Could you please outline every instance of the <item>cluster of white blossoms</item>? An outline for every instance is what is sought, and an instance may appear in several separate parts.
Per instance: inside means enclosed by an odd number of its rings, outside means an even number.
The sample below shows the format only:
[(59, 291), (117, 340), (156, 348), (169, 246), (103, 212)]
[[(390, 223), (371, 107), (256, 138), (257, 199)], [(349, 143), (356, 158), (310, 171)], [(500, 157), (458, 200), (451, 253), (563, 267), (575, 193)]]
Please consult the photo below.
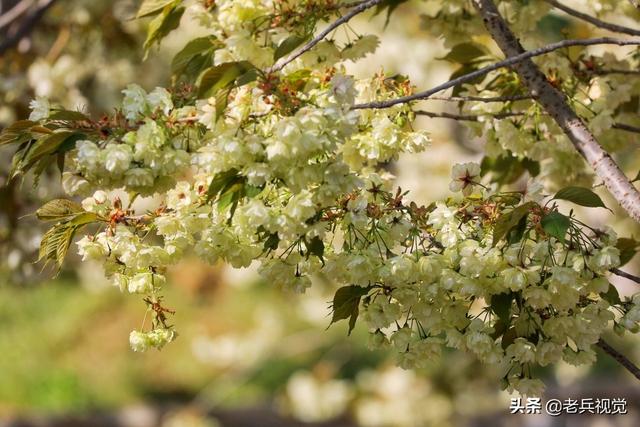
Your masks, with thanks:
[[(336, 2), (248, 0), (215, 2), (217, 7), (194, 6), (196, 15), (214, 32), (218, 45), (202, 39), (189, 46), (195, 57), (177, 56), (183, 64), (196, 64), (197, 54), (212, 62), (196, 82), (170, 91), (158, 88), (149, 93), (134, 84), (125, 89), (122, 107), (114, 117), (98, 122), (76, 120), (83, 136), (70, 148), (64, 174), (65, 189), (71, 194), (89, 195), (82, 203), (82, 222), (65, 211), (46, 216), (64, 219), (58, 226), (66, 243), (79, 227), (95, 221), (101, 228), (78, 241), (81, 257), (102, 262), (108, 275), (121, 290), (141, 295), (153, 317), (151, 327), (131, 332), (130, 343), (135, 351), (161, 347), (177, 336), (166, 320), (172, 312), (161, 304), (166, 268), (192, 252), (211, 264), (221, 260), (239, 268), (258, 262), (261, 275), (270, 283), (295, 292), (304, 292), (317, 276), (331, 279), (339, 288), (333, 303), (334, 321), (349, 319), (350, 330), (360, 314), (370, 331), (373, 347), (390, 346), (397, 351), (399, 364), (405, 368), (421, 368), (448, 347), (472, 353), (484, 362), (502, 367), (504, 386), (528, 395), (540, 395), (543, 384), (532, 376), (533, 368), (564, 360), (573, 364), (589, 363), (596, 357), (592, 348), (605, 329), (639, 331), (640, 309), (638, 297), (621, 301), (605, 275), (621, 263), (614, 232), (591, 229), (542, 201), (540, 182), (531, 183), (526, 193), (500, 192), (494, 184), (481, 184), (483, 169), (475, 163), (454, 166), (450, 189), (463, 194), (422, 208), (407, 200), (407, 193), (393, 189), (392, 178), (379, 167), (404, 152), (417, 152), (428, 147), (429, 136), (411, 126), (415, 116), (407, 104), (378, 110), (353, 109), (355, 104), (412, 94), (413, 88), (407, 79), (380, 74), (358, 82), (346, 73), (342, 61), (358, 59), (376, 48), (376, 39), (365, 35), (340, 48), (332, 41), (322, 42), (277, 72), (263, 71), (287, 44), (304, 41), (300, 30), (336, 14)], [(489, 140), (488, 153), (513, 153), (540, 161), (553, 157), (555, 166), (568, 170), (564, 159), (576, 158), (547, 119), (531, 113), (520, 122), (481, 125)], [(105, 190), (123, 189), (133, 196), (155, 195), (162, 201), (153, 212), (135, 212)], [(57, 124), (44, 101), (37, 101), (31, 118), (41, 126)], [(466, 2), (456, 1), (443, 6), (442, 13), (452, 21), (467, 19)], [(44, 258), (59, 260), (59, 251), (46, 249)]]

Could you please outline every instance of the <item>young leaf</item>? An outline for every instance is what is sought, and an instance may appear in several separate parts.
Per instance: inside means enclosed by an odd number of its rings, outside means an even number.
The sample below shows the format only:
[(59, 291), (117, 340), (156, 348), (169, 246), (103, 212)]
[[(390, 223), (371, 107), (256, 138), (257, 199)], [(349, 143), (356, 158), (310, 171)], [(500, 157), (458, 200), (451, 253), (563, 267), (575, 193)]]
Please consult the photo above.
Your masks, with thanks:
[(488, 50), (482, 45), (472, 42), (464, 42), (453, 47), (451, 51), (446, 56), (437, 59), (445, 60), (449, 62), (458, 63), (463, 65), (473, 63), (479, 58), (488, 55)]
[(154, 43), (158, 43), (172, 31), (178, 27), (181, 19), (186, 9), (183, 7), (176, 7), (177, 4), (173, 3), (166, 6), (162, 11), (162, 13), (155, 17), (148, 26), (147, 37), (143, 46), (145, 53), (144, 57), (146, 60), (150, 49)]
[(333, 313), (331, 324), (341, 320), (349, 318), (349, 325), (348, 334), (350, 334), (354, 327), (359, 313), (359, 306), (361, 298), (369, 292), (369, 288), (352, 285), (340, 288), (336, 292), (332, 303)]
[(508, 293), (504, 293), (492, 295), (490, 305), (491, 310), (497, 315), (499, 319), (507, 321), (511, 318), (511, 308), (514, 294), (510, 292)]
[(542, 218), (541, 223), (542, 227), (545, 232), (551, 236), (556, 237), (560, 242), (564, 243), (566, 234), (571, 225), (570, 219), (566, 216), (558, 212), (553, 211), (555, 212), (551, 212)]
[(180, 0), (144, 0), (140, 7), (136, 16), (136, 18), (141, 18), (153, 15), (159, 13), (168, 5), (172, 4), (172, 3), (176, 5), (180, 3)]
[(50, 114), (48, 118), (49, 120), (72, 121), (87, 121), (91, 119), (81, 112), (69, 110), (60, 109), (58, 110), (53, 110)]
[(250, 70), (255, 68), (252, 64), (246, 61), (242, 61), (238, 62), (228, 62), (210, 68), (203, 73), (199, 78), (198, 91), (198, 98), (205, 98), (213, 95), (221, 89), (232, 87), (237, 78), (245, 74)]
[(601, 293), (601, 297), (611, 305), (614, 305), (621, 304), (622, 301), (621, 301), (617, 288), (611, 284), (610, 285), (607, 291), (608, 292)]
[(265, 241), (264, 245), (264, 249), (265, 251), (270, 250), (275, 250), (277, 249), (279, 245), (280, 239), (277, 233), (271, 233)]
[(282, 57), (290, 53), (309, 39), (309, 35), (297, 35), (295, 34), (290, 36), (281, 42), (278, 46), (274, 53), (274, 61), (276, 61)]
[(395, 9), (403, 3), (407, 2), (409, 0), (384, 0), (377, 6), (374, 15), (378, 15), (387, 8), (387, 13), (385, 21), (385, 28), (389, 23), (391, 15)]
[(36, 216), (39, 220), (46, 221), (59, 221), (68, 218), (84, 211), (84, 210), (80, 204), (71, 200), (65, 199), (55, 199), (46, 203), (36, 211)]
[(627, 264), (636, 254), (638, 249), (640, 248), (640, 243), (634, 239), (630, 238), (619, 238), (616, 243), (616, 247), (620, 252), (620, 266)]
[(29, 140), (32, 139), (32, 135), (30, 129), (38, 123), (32, 121), (26, 120), (21, 120), (23, 121), (18, 121), (7, 127), (0, 133), (0, 146), (7, 144), (11, 144), (16, 143), (20, 144)]
[(172, 61), (171, 67), (173, 75), (179, 75), (184, 74), (191, 64), (193, 64), (205, 56), (209, 56), (209, 61), (211, 61), (213, 57), (213, 53), (222, 45), (215, 36), (207, 36), (194, 39), (187, 43), (174, 57)]
[(594, 192), (590, 189), (582, 187), (571, 186), (561, 189), (554, 197), (554, 199), (565, 200), (572, 202), (581, 206), (590, 207), (598, 207), (607, 208), (601, 198)]
[(532, 208), (535, 206), (535, 202), (529, 202), (515, 208), (509, 212), (502, 215), (498, 218), (494, 226), (493, 235), (493, 244), (494, 246), (509, 234), (512, 229), (520, 224), (521, 220), (527, 217)]
[(320, 237), (316, 236), (309, 242), (306, 242), (307, 252), (307, 259), (311, 255), (318, 257), (321, 261), (324, 266), (324, 261), (323, 257), (325, 248), (324, 243)]
[(514, 342), (517, 337), (517, 333), (516, 328), (512, 327), (505, 332), (502, 337), (501, 343), (501, 347), (506, 350), (506, 348)]
[(230, 170), (216, 174), (209, 186), (207, 193), (207, 201), (209, 201), (216, 198), (216, 197), (224, 188), (229, 186), (233, 181), (239, 177), (239, 172), (235, 169), (230, 169)]

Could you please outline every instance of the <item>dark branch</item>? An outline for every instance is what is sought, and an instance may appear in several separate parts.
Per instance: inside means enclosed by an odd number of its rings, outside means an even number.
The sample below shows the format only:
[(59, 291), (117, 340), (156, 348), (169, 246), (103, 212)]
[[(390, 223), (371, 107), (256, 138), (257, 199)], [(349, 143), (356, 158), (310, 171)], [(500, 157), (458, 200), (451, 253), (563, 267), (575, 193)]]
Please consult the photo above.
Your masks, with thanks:
[(491, 72), (502, 68), (509, 67), (532, 58), (550, 53), (550, 52), (572, 46), (586, 46), (607, 44), (623, 46), (632, 45), (640, 45), (640, 40), (626, 40), (607, 37), (601, 38), (573, 40), (566, 40), (558, 42), (536, 49), (518, 54), (475, 71), (464, 75), (435, 87), (429, 90), (402, 97), (384, 101), (376, 101), (368, 103), (354, 105), (352, 109), (379, 109), (388, 108), (396, 105), (429, 98), (437, 93), (458, 85), (472, 81)]
[(46, 11), (54, 4), (56, 0), (42, 0), (39, 4), (38, 8), (28, 15), (24, 19), (16, 31), (6, 37), (0, 44), (0, 56), (4, 55), (6, 51), (16, 46), (21, 40), (32, 32), (36, 25), (43, 17)]
[(581, 12), (562, 4), (555, 0), (545, 0), (546, 2), (570, 15), (589, 23), (597, 27), (608, 30), (613, 32), (626, 34), (636, 36), (640, 36), (640, 30), (639, 30), (603, 21), (592, 16)]
[(311, 49), (337, 28), (350, 20), (357, 15), (379, 4), (385, 0), (368, 0), (355, 7), (348, 13), (335, 21), (310, 41), (286, 57), (278, 61), (271, 67), (264, 72), (267, 74), (273, 73), (283, 69), (287, 65)]
[(485, 117), (492, 119), (500, 120), (505, 118), (522, 116), (526, 113), (518, 112), (507, 112), (491, 114), (474, 115), (470, 115), (454, 114), (443, 112), (438, 113), (421, 110), (415, 111), (416, 115), (426, 116), (432, 118), (441, 118), (454, 120), (461, 121), (472, 121), (476, 122), (480, 120), (480, 118)]
[(622, 277), (640, 284), (640, 277), (631, 274), (617, 268), (615, 268), (610, 270), (612, 273), (618, 276)]
[(498, 102), (512, 102), (524, 100), (531, 100), (534, 98), (530, 95), (515, 95), (511, 96), (500, 96), (492, 97), (470, 96), (457, 96), (447, 97), (433, 96), (428, 99), (433, 100), (451, 102), (483, 102), (487, 103)]
[(639, 368), (625, 356), (620, 353), (612, 347), (605, 341), (601, 338), (596, 345), (613, 358), (621, 365), (626, 369), (638, 379), (640, 380), (640, 368)]
[(612, 127), (616, 129), (621, 130), (628, 132), (635, 133), (640, 133), (640, 127), (637, 127), (625, 124), (619, 123), (614, 123)]

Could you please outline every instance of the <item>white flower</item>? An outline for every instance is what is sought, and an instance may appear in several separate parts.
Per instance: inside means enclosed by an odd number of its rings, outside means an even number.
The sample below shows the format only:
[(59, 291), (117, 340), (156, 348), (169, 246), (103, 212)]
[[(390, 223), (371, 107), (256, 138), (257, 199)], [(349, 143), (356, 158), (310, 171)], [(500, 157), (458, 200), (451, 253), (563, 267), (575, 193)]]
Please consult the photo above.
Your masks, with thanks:
[(36, 99), (32, 100), (29, 105), (31, 112), (28, 120), (37, 121), (48, 118), (50, 113), (50, 104), (48, 99), (43, 97), (36, 97)]
[(474, 186), (478, 183), (478, 179), (481, 172), (480, 164), (470, 162), (462, 164), (457, 164), (453, 166), (451, 175), (452, 181), (449, 187), (452, 192), (462, 191), (463, 195), (468, 196), (472, 194), (474, 190)]
[(133, 158), (133, 153), (131, 147), (125, 144), (109, 144), (105, 150), (105, 169), (115, 175), (119, 175), (127, 171)]
[(154, 183), (154, 179), (153, 175), (149, 169), (143, 168), (135, 168), (128, 170), (125, 174), (125, 184), (130, 187), (152, 187)]
[(171, 95), (165, 88), (157, 87), (146, 97), (147, 101), (153, 112), (158, 109), (163, 112), (166, 116), (174, 107), (171, 97)]
[(524, 201), (527, 202), (532, 201), (538, 203), (542, 202), (545, 197), (543, 193), (544, 191), (544, 187), (540, 181), (533, 178), (530, 178), (527, 182), (525, 191), (524, 196)]
[(150, 342), (149, 338), (145, 333), (133, 330), (130, 334), (129, 339), (130, 346), (133, 351), (138, 352), (143, 352), (147, 350), (150, 346)]
[(173, 341), (177, 335), (174, 330), (165, 328), (159, 328), (153, 330), (146, 334), (149, 344), (158, 349), (161, 349), (165, 345)]
[(146, 93), (141, 87), (135, 84), (130, 84), (121, 92), (125, 95), (122, 104), (122, 108), (126, 118), (130, 120), (136, 120), (141, 114), (145, 112), (147, 108)]
[(160, 287), (164, 284), (165, 280), (163, 276), (148, 272), (143, 273), (139, 273), (129, 279), (128, 284), (128, 291), (131, 293), (136, 293), (143, 294), (151, 292), (155, 288)]
[(590, 267), (596, 272), (603, 273), (615, 267), (619, 266), (620, 262), (620, 250), (612, 246), (607, 246), (600, 249), (596, 249), (593, 253), (588, 262)]

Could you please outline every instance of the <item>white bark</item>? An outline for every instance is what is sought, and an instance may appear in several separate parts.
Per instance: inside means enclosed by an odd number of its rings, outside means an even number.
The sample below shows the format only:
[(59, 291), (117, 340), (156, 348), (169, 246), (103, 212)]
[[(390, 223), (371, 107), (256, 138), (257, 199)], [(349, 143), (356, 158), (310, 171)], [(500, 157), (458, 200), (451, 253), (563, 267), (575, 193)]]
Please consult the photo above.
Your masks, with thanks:
[[(640, 223), (640, 192), (633, 185), (610, 156), (600, 145), (583, 121), (570, 107), (563, 94), (552, 86), (545, 76), (530, 58), (513, 64), (513, 68), (518, 74), (532, 95), (563, 130), (575, 147), (579, 151), (620, 205), (631, 217)], [(521, 55), (524, 51), (519, 41), (512, 32), (503, 18), (492, 0), (472, 0), (475, 7), (480, 14), (487, 29), (496, 43), (507, 57)]]

